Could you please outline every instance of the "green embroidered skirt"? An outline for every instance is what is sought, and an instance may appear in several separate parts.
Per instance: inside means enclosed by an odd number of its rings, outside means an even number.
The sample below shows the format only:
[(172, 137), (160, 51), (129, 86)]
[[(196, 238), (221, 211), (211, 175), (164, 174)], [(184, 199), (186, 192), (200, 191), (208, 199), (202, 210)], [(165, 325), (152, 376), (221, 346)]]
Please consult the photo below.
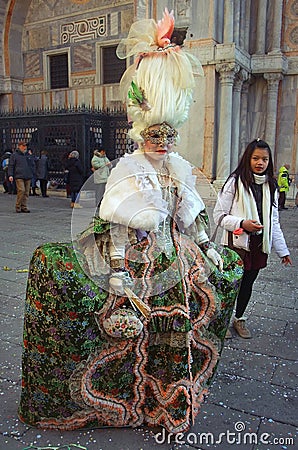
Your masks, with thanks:
[[(154, 251), (154, 241), (146, 239), (130, 247), (127, 269), (133, 277), (145, 280), (142, 299), (150, 306), (152, 312), (150, 320), (145, 320), (142, 332), (136, 338), (124, 340), (110, 338), (97, 325), (95, 314), (101, 312), (108, 299), (107, 285), (108, 275), (97, 281), (89, 277), (71, 243), (50, 243), (37, 248), (31, 260), (28, 280), (24, 322), (24, 344), (22, 366), (22, 389), (19, 410), (20, 419), (29, 425), (51, 429), (69, 430), (83, 427), (160, 425), (175, 433), (187, 430), (195, 419), (217, 366), (243, 272), (242, 262), (238, 255), (227, 248), (221, 248), (220, 252), (224, 261), (224, 271), (220, 272), (215, 268), (204, 278), (205, 259), (198, 247), (188, 237), (183, 237), (173, 248), (173, 258), (162, 254), (157, 257)], [(161, 282), (157, 292), (153, 296), (150, 283), (153, 278), (156, 286), (159, 274), (176, 261), (185, 269), (179, 282), (165, 291)], [(134, 252), (146, 255), (143, 261), (134, 260)]]

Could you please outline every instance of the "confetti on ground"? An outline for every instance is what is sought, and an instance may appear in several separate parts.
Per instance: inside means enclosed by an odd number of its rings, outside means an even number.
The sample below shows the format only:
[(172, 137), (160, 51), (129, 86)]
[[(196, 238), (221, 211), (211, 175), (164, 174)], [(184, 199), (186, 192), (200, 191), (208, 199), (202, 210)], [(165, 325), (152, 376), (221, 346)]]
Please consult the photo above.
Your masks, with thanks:
[(24, 273), (28, 272), (28, 269), (13, 269), (7, 266), (3, 266), (3, 270), (6, 271), (11, 271), (15, 270), (18, 273)]

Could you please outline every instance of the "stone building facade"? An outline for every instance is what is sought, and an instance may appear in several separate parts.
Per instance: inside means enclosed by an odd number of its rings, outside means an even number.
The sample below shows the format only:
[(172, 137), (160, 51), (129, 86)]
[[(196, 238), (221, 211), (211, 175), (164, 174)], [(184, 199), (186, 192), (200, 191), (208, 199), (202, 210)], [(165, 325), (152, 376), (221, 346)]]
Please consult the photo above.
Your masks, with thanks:
[[(117, 107), (121, 105), (118, 83), (104, 81), (104, 49), (116, 46), (120, 39), (126, 36), (133, 20), (150, 17), (161, 18), (165, 6), (175, 11), (176, 27), (186, 31), (185, 46), (201, 60), (205, 77), (198, 77), (189, 121), (182, 127), (179, 151), (204, 173), (208, 179), (220, 184), (235, 166), (247, 143), (258, 136), (268, 142), (273, 150), (276, 169), (285, 162), (291, 165), (291, 173), (297, 173), (298, 109), (298, 0), (58, 0), (0, 0), (0, 110), (88, 105), (92, 107)], [(51, 56), (66, 54), (69, 83), (66, 88), (51, 88), (49, 62)]]

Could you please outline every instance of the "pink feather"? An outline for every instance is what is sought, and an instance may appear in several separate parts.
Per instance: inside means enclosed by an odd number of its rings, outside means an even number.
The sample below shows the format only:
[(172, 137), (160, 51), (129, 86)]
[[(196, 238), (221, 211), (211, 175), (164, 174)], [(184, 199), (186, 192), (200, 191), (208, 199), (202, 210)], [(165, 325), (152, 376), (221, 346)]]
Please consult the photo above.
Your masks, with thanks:
[(170, 39), (172, 35), (174, 28), (174, 19), (173, 10), (169, 13), (168, 9), (166, 7), (162, 19), (158, 21), (157, 26), (157, 43), (159, 47), (163, 48), (171, 43)]

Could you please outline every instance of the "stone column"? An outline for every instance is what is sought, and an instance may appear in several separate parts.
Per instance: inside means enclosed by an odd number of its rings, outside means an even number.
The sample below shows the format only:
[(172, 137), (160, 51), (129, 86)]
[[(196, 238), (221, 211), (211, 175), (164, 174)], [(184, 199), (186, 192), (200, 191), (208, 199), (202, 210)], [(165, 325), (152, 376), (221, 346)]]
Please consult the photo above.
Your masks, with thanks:
[(224, 182), (230, 173), (231, 165), (231, 141), (232, 119), (233, 91), (233, 87), (235, 75), (241, 68), (233, 62), (229, 63), (216, 64), (216, 71), (219, 72), (220, 78), (220, 105), (219, 128), (218, 142), (216, 178), (218, 183)]
[(135, 2), (135, 18), (139, 20), (147, 18), (149, 16), (147, 15), (148, 13), (150, 18), (151, 17), (153, 16), (152, 11), (151, 2), (149, 2), (148, 9), (147, 8), (146, 3), (148, 3), (144, 0), (140, 0), (137, 2)]
[(225, 0), (224, 3), (224, 26), (223, 39), (223, 43), (232, 43), (233, 41), (233, 21), (234, 23), (233, 14), (233, 0)]
[(266, 18), (267, 0), (258, 0), (257, 5), (258, 5), (257, 18), (256, 40), (256, 54), (265, 54), (265, 50), (266, 22)]
[(240, 138), (240, 146), (238, 156), (238, 159), (243, 152), (248, 142), (247, 130), (248, 128), (247, 124), (248, 116), (248, 92), (251, 81), (250, 74), (247, 81), (243, 83), (242, 87), (241, 98), (241, 111)]
[(241, 95), (241, 91), (243, 83), (248, 77), (248, 73), (242, 68), (235, 77), (235, 80), (233, 88), (233, 97), (232, 120), (232, 124), (231, 147), (231, 170), (233, 170), (237, 167), (239, 158), (239, 154), (240, 122), (240, 115)]
[(269, 51), (271, 53), (280, 53), (281, 51), (281, 47), (280, 49), (281, 44), (282, 22), (282, 16), (283, 0), (275, 0), (272, 4), (274, 14), (273, 15), (273, 21), (272, 42), (271, 47)]
[(278, 98), (279, 82), (283, 79), (283, 75), (280, 73), (265, 73), (264, 76), (267, 82), (267, 105), (266, 118), (265, 139), (271, 147), (274, 159), (275, 149), (276, 130), (277, 120)]
[(239, 48), (240, 44), (240, 38), (241, 28), (240, 30), (241, 22), (241, 2), (237, 1), (236, 2), (234, 6), (235, 7), (234, 12), (234, 18), (233, 16), (234, 21), (233, 25), (234, 29), (234, 41), (237, 47), (238, 46)]
[(251, 0), (246, 0), (245, 3), (241, 2), (240, 1), (241, 9), (240, 30), (240, 47), (244, 49), (248, 52), (249, 50), (249, 31), (251, 12)]

